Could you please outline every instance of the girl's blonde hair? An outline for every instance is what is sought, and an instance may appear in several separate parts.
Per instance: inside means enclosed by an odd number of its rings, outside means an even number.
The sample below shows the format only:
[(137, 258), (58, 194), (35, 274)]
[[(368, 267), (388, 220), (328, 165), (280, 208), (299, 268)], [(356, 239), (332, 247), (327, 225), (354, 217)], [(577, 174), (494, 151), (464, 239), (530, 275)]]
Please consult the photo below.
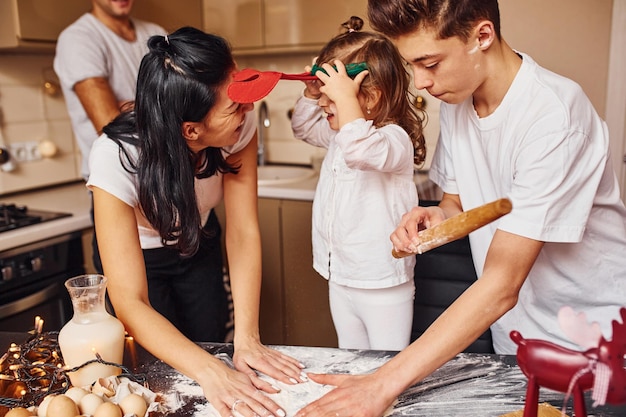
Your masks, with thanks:
[(424, 112), (412, 106), (413, 96), (409, 91), (410, 83), (410, 76), (404, 63), (395, 45), (387, 38), (380, 34), (360, 30), (363, 26), (363, 19), (353, 16), (341, 25), (346, 31), (333, 38), (320, 52), (316, 60), (317, 66), (327, 62), (332, 65), (334, 60), (339, 60), (345, 64), (366, 62), (369, 74), (361, 84), (361, 93), (367, 96), (373, 94), (373, 89), (379, 90), (380, 98), (376, 106), (371, 109), (374, 125), (379, 127), (388, 124), (394, 123), (401, 127), (409, 134), (414, 146), (414, 163), (419, 166), (423, 164), (426, 156), (426, 149), (422, 123), (427, 119)]

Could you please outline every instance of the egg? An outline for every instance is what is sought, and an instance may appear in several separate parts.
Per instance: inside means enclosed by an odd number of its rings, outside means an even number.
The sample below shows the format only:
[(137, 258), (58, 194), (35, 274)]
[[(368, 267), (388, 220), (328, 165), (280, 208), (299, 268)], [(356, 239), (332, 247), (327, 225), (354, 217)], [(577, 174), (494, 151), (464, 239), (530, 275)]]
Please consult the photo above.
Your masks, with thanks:
[(131, 393), (125, 397), (120, 401), (119, 405), (124, 415), (133, 414), (138, 417), (144, 417), (147, 410), (147, 404), (143, 397), (137, 394)]
[(81, 414), (93, 415), (98, 407), (103, 403), (103, 399), (99, 396), (95, 394), (91, 393), (87, 393), (86, 395), (82, 397), (79, 403), (79, 407)]
[(93, 417), (123, 417), (122, 411), (118, 405), (114, 403), (110, 402), (103, 402), (96, 410)]
[(63, 394), (55, 396), (48, 405), (46, 412), (46, 417), (74, 417), (80, 413), (78, 407), (74, 401), (69, 397)]
[(76, 404), (80, 404), (80, 400), (87, 394), (88, 394), (88, 391), (82, 388), (78, 387), (70, 387), (64, 394), (72, 399)]
[(22, 407), (16, 407), (8, 411), (5, 415), (5, 417), (28, 417), (32, 416), (31, 412), (27, 409)]
[(91, 389), (92, 393), (99, 395), (103, 397), (113, 397), (115, 394), (115, 387), (112, 386), (110, 381), (109, 381), (104, 378), (99, 378), (93, 385)]
[(44, 398), (39, 405), (37, 409), (37, 413), (38, 417), (46, 417), (47, 409), (50, 402), (56, 395), (52, 394), (45, 397)]

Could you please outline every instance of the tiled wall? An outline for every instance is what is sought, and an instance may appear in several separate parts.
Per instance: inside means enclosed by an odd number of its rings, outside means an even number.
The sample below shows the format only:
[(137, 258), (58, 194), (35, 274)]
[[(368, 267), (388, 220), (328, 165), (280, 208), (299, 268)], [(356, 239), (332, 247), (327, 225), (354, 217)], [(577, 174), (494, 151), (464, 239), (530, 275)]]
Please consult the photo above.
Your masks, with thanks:
[(10, 150), (23, 143), (32, 143), (35, 148), (39, 142), (46, 140), (52, 141), (57, 146), (57, 153), (53, 157), (24, 162), (16, 162), (13, 171), (0, 171), (0, 196), (8, 193), (80, 179), (79, 163), (80, 159), (79, 152), (74, 139), (64, 100), (60, 91), (55, 95), (48, 95), (44, 86), (44, 81), (57, 81), (52, 66), (53, 55), (49, 54), (0, 54), (0, 145)]

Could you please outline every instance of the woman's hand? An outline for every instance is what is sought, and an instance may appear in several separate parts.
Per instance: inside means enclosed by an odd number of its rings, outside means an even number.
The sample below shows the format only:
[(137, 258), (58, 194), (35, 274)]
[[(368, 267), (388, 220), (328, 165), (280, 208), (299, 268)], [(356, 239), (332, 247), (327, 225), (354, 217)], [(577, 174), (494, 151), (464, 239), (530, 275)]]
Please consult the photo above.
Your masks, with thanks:
[(208, 366), (198, 381), (207, 399), (219, 413), (221, 417), (230, 417), (237, 415), (249, 417), (256, 416), (271, 416), (282, 417), (286, 415), (283, 409), (273, 401), (256, 388), (254, 382), (245, 374), (232, 369), (217, 360), (214, 366)]
[(256, 341), (251, 340), (244, 343), (235, 343), (235, 352), (233, 358), (236, 369), (246, 374), (257, 388), (266, 392), (273, 393), (277, 392), (281, 389), (258, 377), (255, 370), (257, 370), (273, 378), (286, 384), (296, 384), (300, 382), (306, 382), (307, 378), (301, 370), (305, 367), (299, 361), (276, 350), (267, 347)]

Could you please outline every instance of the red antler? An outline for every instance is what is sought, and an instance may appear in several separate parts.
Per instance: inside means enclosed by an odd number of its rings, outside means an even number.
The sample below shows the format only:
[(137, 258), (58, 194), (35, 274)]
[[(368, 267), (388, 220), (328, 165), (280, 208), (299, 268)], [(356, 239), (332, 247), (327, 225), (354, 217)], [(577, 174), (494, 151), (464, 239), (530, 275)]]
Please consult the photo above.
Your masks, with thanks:
[(621, 323), (616, 320), (613, 320), (612, 325), (613, 333), (612, 337), (612, 341), (622, 345), (623, 353), (626, 353), (626, 308), (623, 307), (620, 309)]

